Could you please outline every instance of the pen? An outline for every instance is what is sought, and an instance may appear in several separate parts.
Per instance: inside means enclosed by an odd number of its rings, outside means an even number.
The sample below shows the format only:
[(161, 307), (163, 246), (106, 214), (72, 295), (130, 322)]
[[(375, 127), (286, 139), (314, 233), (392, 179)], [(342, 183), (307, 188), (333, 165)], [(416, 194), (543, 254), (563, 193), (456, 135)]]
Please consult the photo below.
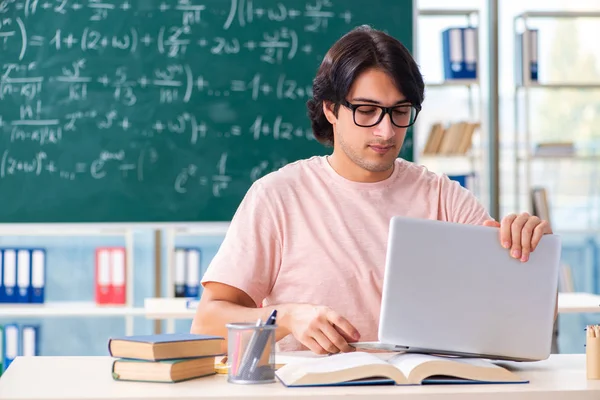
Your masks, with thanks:
[[(259, 331), (254, 331), (251, 338), (248, 343), (244, 352), (243, 355), (238, 354), (238, 359), (242, 358), (239, 364), (239, 368), (235, 371), (237, 376), (243, 376), (245, 373), (251, 361), (252, 353), (254, 347), (258, 339)], [(262, 320), (259, 318), (256, 322), (255, 327), (260, 327), (262, 324)]]
[[(249, 350), (252, 350), (249, 368), (246, 372), (247, 379), (251, 380), (254, 376), (256, 370), (266, 346), (272, 330), (261, 330), (256, 342), (254, 344), (254, 348)], [(265, 326), (270, 326), (275, 325), (277, 313), (277, 310), (273, 310), (265, 323)]]

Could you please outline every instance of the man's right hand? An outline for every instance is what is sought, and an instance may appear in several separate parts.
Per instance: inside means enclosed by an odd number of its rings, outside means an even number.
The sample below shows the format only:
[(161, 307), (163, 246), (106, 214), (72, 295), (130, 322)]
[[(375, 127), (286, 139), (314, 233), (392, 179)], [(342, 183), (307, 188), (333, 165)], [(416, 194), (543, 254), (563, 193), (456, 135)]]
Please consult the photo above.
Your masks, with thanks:
[(316, 354), (332, 354), (342, 352), (351, 352), (356, 349), (352, 347), (347, 343), (357, 341), (360, 337), (359, 332), (350, 322), (329, 307), (307, 304), (290, 304), (279, 322), (300, 342)]

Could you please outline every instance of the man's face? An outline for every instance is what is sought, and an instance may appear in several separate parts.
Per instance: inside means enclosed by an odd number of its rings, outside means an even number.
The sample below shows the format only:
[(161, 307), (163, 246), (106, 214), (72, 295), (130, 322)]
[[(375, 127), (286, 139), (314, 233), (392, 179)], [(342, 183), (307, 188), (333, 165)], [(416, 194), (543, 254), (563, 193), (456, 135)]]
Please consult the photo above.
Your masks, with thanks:
[[(341, 151), (352, 162), (364, 170), (375, 173), (387, 171), (393, 167), (395, 160), (398, 156), (406, 134), (407, 128), (401, 128), (392, 124), (389, 114), (386, 114), (379, 124), (371, 127), (360, 127), (355, 124), (352, 110), (344, 106), (340, 106), (337, 117), (330, 111), (326, 111), (326, 115), (329, 121), (334, 127), (334, 151)], [(388, 74), (378, 69), (369, 69), (361, 74), (354, 82), (348, 94), (346, 100), (353, 104), (359, 104), (376, 105), (390, 107), (406, 101), (404, 96), (398, 89)], [(379, 115), (380, 109), (367, 107), (362, 109), (367, 112), (360, 115), (360, 110), (355, 111), (357, 118), (370, 118), (368, 112)]]

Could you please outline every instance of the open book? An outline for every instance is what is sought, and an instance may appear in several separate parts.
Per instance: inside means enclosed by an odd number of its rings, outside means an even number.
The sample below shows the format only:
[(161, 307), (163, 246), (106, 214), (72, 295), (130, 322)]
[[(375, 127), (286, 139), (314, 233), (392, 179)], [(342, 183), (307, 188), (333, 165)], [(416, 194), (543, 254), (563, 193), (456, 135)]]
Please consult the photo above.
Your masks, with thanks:
[(448, 357), (410, 353), (402, 353), (385, 360), (373, 354), (362, 352), (352, 352), (339, 354), (321, 358), (313, 358), (288, 364), (276, 371), (277, 378), (286, 386), (318, 386), (380, 384), (413, 385), (451, 383), (529, 383), (507, 369), (484, 359), (479, 359)]

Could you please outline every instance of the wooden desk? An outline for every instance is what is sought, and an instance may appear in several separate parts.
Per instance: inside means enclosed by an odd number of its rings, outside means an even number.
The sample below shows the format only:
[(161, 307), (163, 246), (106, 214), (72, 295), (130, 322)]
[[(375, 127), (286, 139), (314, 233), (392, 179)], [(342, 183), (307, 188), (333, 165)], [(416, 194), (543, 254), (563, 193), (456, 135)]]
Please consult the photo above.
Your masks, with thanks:
[(113, 381), (110, 373), (112, 361), (111, 357), (18, 357), (0, 379), (0, 399), (40, 400), (71, 399), (99, 400), (104, 399), (176, 399), (181, 400), (194, 399), (252, 398), (257, 399), (268, 398), (275, 399), (304, 398), (312, 400), (339, 398), (352, 394), (352, 399), (399, 398), (406, 400), (418, 399), (437, 400), (498, 400), (502, 399), (543, 400), (565, 399), (574, 400), (600, 400), (600, 381), (587, 381), (585, 374), (585, 355), (554, 355), (548, 360), (536, 363), (513, 364), (520, 375), (531, 380), (530, 384), (488, 385), (397, 386), (306, 388), (286, 388), (278, 382), (264, 385), (239, 385), (226, 383), (226, 375), (217, 375), (174, 384), (126, 382)]

